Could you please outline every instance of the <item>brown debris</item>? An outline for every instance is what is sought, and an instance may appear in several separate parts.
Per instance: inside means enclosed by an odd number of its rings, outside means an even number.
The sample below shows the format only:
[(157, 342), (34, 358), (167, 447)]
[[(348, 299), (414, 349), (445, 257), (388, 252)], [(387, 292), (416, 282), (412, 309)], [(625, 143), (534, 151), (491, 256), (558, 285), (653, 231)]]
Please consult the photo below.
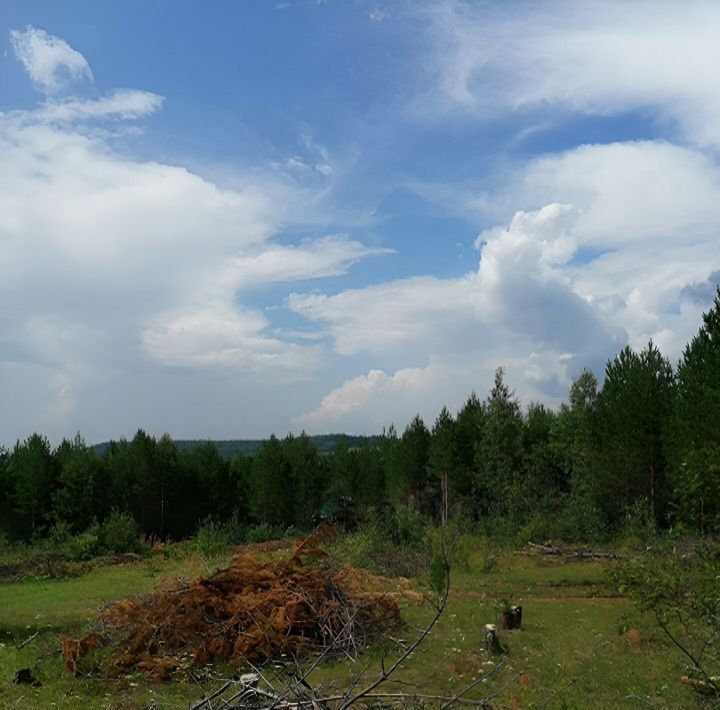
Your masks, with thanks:
[(179, 668), (219, 661), (238, 666), (248, 661), (254, 663), (270, 660), (289, 660), (304, 654), (329, 649), (351, 653), (377, 633), (401, 624), (397, 596), (419, 601), (423, 598), (411, 590), (408, 580), (390, 581), (347, 566), (336, 567), (307, 562), (325, 556), (318, 543), (329, 533), (322, 530), (297, 543), (291, 556), (285, 561), (265, 561), (253, 550), (239, 552), (228, 567), (206, 578), (199, 578), (184, 586), (162, 589), (147, 596), (128, 598), (102, 611), (100, 618), (104, 628), (115, 640), (110, 671), (138, 669), (154, 680), (164, 680)]
[(82, 672), (78, 665), (80, 659), (106, 645), (106, 639), (96, 633), (91, 633), (80, 639), (74, 639), (62, 635), (60, 636), (61, 652), (66, 669), (78, 676)]

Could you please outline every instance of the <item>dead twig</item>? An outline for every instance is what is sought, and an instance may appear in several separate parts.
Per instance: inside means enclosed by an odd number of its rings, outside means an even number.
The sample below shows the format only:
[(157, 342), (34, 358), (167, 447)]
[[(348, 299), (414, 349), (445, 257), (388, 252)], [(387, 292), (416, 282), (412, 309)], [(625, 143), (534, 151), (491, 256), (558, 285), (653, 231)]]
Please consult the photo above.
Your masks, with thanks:
[(442, 560), (445, 584), (443, 593), (437, 605), (434, 605), (435, 613), (429, 624), (423, 629), (418, 637), (396, 660), (386, 671), (383, 661), (381, 672), (377, 679), (355, 695), (349, 698), (341, 705), (340, 710), (345, 710), (363, 698), (369, 696), (378, 687), (387, 680), (418, 647), (428, 635), (442, 615), (448, 600), (450, 587), (450, 569), (445, 548), (444, 539), (442, 537)]
[(26, 639), (23, 642), (16, 646), (16, 650), (19, 650), (23, 648), (30, 643), (36, 638), (37, 638), (40, 632), (38, 631), (37, 631)]

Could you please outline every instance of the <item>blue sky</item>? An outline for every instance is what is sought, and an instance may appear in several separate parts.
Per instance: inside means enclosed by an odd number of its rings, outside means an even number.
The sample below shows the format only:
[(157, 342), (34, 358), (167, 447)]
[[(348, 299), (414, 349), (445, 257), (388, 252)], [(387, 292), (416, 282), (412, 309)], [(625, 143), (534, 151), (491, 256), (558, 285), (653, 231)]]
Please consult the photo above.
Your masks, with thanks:
[(584, 365), (600, 374), (605, 360), (626, 344), (641, 348), (651, 337), (674, 360), (696, 329), (719, 270), (720, 96), (713, 71), (720, 61), (720, 10), (715, 3), (425, 2), (304, 1), (276, 2), (7, 2), (0, 7), (0, 295), (0, 440), (9, 443), (38, 429), (55, 440), (79, 430), (91, 441), (131, 434), (138, 427), (179, 437), (256, 437), (290, 430), (376, 432), (393, 421), (401, 427), (418, 411), (431, 423), (443, 403), (456, 409), (472, 389), (483, 397), (499, 364), (523, 400), (557, 405)]

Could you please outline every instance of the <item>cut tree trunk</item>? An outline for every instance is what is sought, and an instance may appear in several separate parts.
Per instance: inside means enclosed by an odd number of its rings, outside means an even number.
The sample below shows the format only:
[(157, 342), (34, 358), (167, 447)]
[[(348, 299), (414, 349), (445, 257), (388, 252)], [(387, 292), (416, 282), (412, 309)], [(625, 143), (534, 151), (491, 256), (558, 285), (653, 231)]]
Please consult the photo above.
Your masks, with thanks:
[(515, 617), (512, 611), (503, 611), (500, 615), (500, 628), (504, 630), (511, 630), (515, 628)]
[(484, 636), (485, 650), (490, 653), (501, 653), (503, 650), (497, 637), (496, 626), (493, 624), (486, 624), (484, 628)]

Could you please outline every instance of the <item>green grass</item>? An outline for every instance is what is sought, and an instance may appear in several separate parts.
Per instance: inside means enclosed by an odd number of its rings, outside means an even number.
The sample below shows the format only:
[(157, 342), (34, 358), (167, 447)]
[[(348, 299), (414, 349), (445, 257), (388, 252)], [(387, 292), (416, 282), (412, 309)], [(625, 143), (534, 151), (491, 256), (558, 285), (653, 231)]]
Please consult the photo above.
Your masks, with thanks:
[[(624, 598), (610, 597), (603, 563), (566, 561), (524, 556), (507, 550), (498, 553), (496, 569), (482, 573), (482, 561), (471, 553), (452, 571), (452, 594), (445, 612), (430, 636), (397, 675), (397, 680), (415, 683), (427, 694), (453, 694), (501, 660), (488, 658), (482, 649), (482, 626), (496, 620), (496, 600), (501, 597), (523, 605), (523, 630), (501, 633), (501, 639), (508, 651), (504, 668), (468, 696), (480, 698), (489, 692), (496, 693), (495, 707), (552, 708), (701, 708), (701, 700), (678, 682), (684, 671), (681, 659)], [(110, 601), (149, 590), (173, 576), (193, 576), (207, 571), (196, 557), (168, 559), (159, 556), (136, 564), (96, 568), (83, 576), (52, 580), (34, 580), (0, 585), (0, 707), (39, 708), (100, 708), (185, 707), (200, 694), (194, 681), (185, 679), (155, 685), (136, 675), (116, 682), (71, 678), (63, 668), (58, 652), (57, 633), (77, 634), (94, 619), (99, 608)], [(346, 659), (321, 664), (308, 680), (330, 693), (344, 686), (361, 669), (370, 667), (359, 688), (377, 673), (383, 653), (394, 659), (400, 649), (395, 641), (385, 640), (383, 649), (375, 648), (352, 663)], [(402, 610), (408, 625), (394, 637), (409, 642), (432, 615), (427, 607), (408, 606)], [(15, 672), (22, 667), (32, 667), (43, 687), (18, 686), (11, 682)], [(632, 649), (620, 633), (629, 627), (639, 629), (644, 643)], [(200, 682), (211, 689), (224, 671), (216, 669), (215, 675)], [(16, 646), (38, 630), (39, 635), (19, 651)], [(389, 691), (408, 689), (404, 685), (388, 684)]]

